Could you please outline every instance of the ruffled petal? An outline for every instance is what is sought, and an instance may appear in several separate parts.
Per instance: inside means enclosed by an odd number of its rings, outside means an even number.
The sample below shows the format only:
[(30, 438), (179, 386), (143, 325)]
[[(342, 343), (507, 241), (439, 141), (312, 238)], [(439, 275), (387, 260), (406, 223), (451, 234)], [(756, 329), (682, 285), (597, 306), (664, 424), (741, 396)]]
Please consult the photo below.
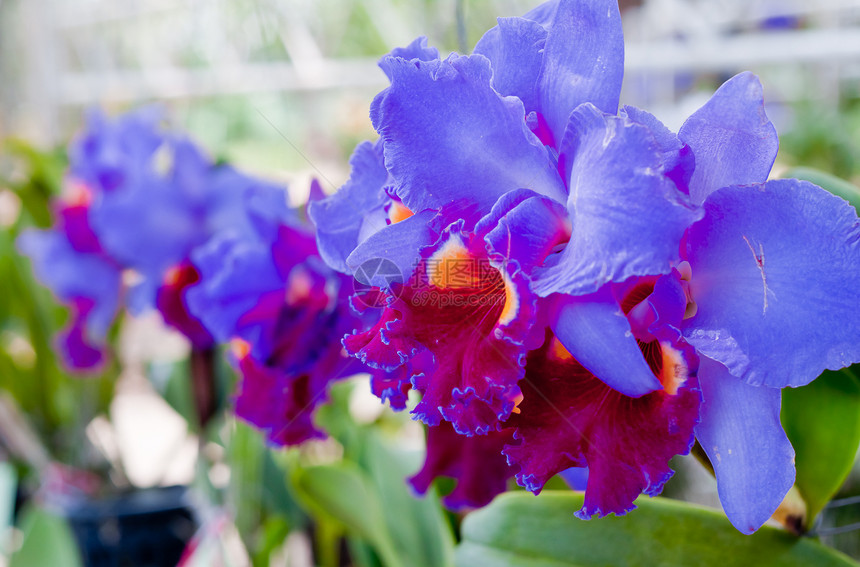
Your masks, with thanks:
[(630, 106), (624, 106), (618, 115), (626, 117), (630, 120), (646, 127), (654, 137), (660, 149), (662, 162), (661, 167), (668, 177), (674, 181), (678, 189), (689, 194), (690, 181), (696, 164), (694, 155), (690, 146), (682, 142), (677, 135), (672, 132), (654, 116), (646, 111)]
[(633, 397), (639, 397), (662, 388), (661, 383), (652, 371), (642, 354), (627, 318), (608, 289), (604, 289), (594, 294), (578, 298), (565, 296), (554, 303), (554, 317), (552, 327), (559, 340), (579, 363), (608, 386), (621, 393)]
[(581, 103), (590, 102), (599, 109), (612, 115), (617, 112), (623, 74), (624, 48), (620, 14), (617, 2), (613, 0), (560, 0), (550, 25), (538, 85), (542, 112), (554, 135), (557, 145), (562, 139), (571, 114)]
[(388, 173), (384, 165), (381, 143), (362, 142), (355, 150), (350, 160), (351, 171), (350, 178), (340, 190), (325, 199), (312, 202), (309, 206), (309, 215), (316, 228), (317, 241), (320, 254), (327, 264), (336, 270), (345, 273), (350, 273), (345, 260), (361, 241), (364, 234), (363, 227), (377, 217), (384, 216), (384, 206), (389, 199), (383, 189), (388, 179)]
[[(462, 220), (446, 229), (439, 241), (422, 252), (422, 261), (410, 281), (384, 294), (382, 317), (372, 329), (345, 337), (344, 342), (347, 352), (373, 367), (392, 371), (423, 351), (429, 351), (435, 362), (433, 369), (412, 377), (413, 387), (424, 395), (412, 413), (428, 425), (436, 425), (443, 419), (451, 422), (459, 433), (471, 435), (497, 430), (513, 409), (520, 392), (517, 383), (522, 375), (526, 349), (525, 343), (535, 319), (535, 299), (529, 291), (527, 279), (521, 271), (507, 271), (516, 264), (496, 265), (487, 257), (485, 240), (465, 230)], [(369, 293), (357, 299), (361, 302), (379, 302), (379, 294)]]
[(707, 454), (714, 468), (720, 500), (729, 519), (738, 530), (747, 534), (754, 532), (773, 514), (795, 481), (794, 451), (780, 423), (781, 391), (774, 388), (750, 386), (730, 374), (724, 366), (707, 358), (702, 358), (699, 369), (699, 381), (702, 392), (701, 420), (695, 431), (697, 438)]
[[(584, 519), (593, 515), (623, 514), (635, 507), (633, 502), (640, 493), (656, 496), (673, 473), (667, 464), (674, 455), (687, 453), (693, 442), (693, 430), (697, 422), (700, 397), (695, 376), (688, 374), (682, 364), (671, 367), (664, 364), (658, 370), (676, 385), (638, 398), (629, 398), (611, 389), (578, 364), (550, 334), (544, 348), (530, 353), (523, 388), (523, 399), (508, 424), (516, 429), (515, 437), (521, 443), (504, 448), (510, 464), (518, 466), (517, 479), (520, 485), (537, 494), (552, 476), (572, 467), (589, 467), (584, 507), (576, 514)], [(663, 356), (680, 363), (682, 355), (670, 344), (651, 351), (655, 363)]]
[(473, 210), (472, 224), (490, 209), (497, 198), (509, 190), (528, 187), (539, 193), (563, 199), (564, 190), (551, 158), (543, 145), (527, 127), (522, 102), (512, 97), (501, 97), (490, 85), (492, 73), (488, 59), (480, 55), (464, 57), (453, 54), (444, 61), (421, 62), (390, 57), (388, 64), (392, 74), (392, 86), (378, 95), (371, 112), (371, 118), (383, 141), (385, 163), (395, 180), (394, 189), (397, 195), (410, 210), (440, 209), (445, 205), (458, 204), (464, 211)]
[(411, 42), (408, 46), (395, 48), (387, 55), (382, 58), (378, 63), (380, 67), (386, 74), (390, 82), (393, 78), (389, 64), (392, 58), (399, 58), (407, 60), (430, 61), (439, 59), (439, 51), (434, 47), (427, 47), (427, 37), (421, 36)]
[(534, 272), (535, 290), (542, 297), (556, 292), (580, 295), (594, 292), (608, 282), (620, 282), (634, 276), (668, 273), (679, 255), (679, 244), (686, 228), (701, 215), (661, 169), (663, 152), (648, 128), (620, 117), (606, 116), (590, 104), (584, 104), (573, 113), (563, 145), (563, 157), (570, 160), (570, 195), (566, 203), (572, 224), (571, 240), (563, 251), (547, 261), (548, 266)]
[(705, 203), (705, 218), (690, 229), (688, 237), (688, 258), (692, 268), (691, 295), (698, 309), (695, 316), (685, 321), (684, 336), (699, 352), (726, 365), (731, 373), (754, 385), (762, 384), (773, 387), (798, 386), (808, 383), (826, 369), (834, 370), (860, 361), (860, 318), (857, 314), (860, 296), (860, 222), (852, 206), (811, 183), (795, 180), (776, 180), (757, 186), (724, 188), (711, 194)]
[(498, 18), (498, 25), (486, 32), (475, 46), (474, 53), (483, 55), (489, 59), (493, 70), (492, 86), (503, 96), (515, 96), (522, 101), (527, 113), (539, 110), (539, 100), (537, 94), (537, 83), (543, 60), (543, 52), (548, 31), (537, 22), (521, 18)]
[(373, 394), (380, 398), (383, 402), (387, 401), (393, 410), (398, 411), (405, 409), (408, 399), (408, 393), (412, 388), (412, 378), (431, 373), (435, 365), (432, 354), (428, 351), (424, 351), (411, 358), (408, 362), (389, 371), (380, 368), (371, 370), (371, 389)]
[(703, 107), (690, 116), (679, 131), (679, 138), (691, 147), (695, 157), (695, 169), (690, 182), (690, 194), (694, 203), (701, 204), (710, 193), (722, 187), (765, 182), (774, 162), (778, 149), (778, 137), (774, 127), (767, 117), (764, 109), (762, 87), (757, 77), (749, 72), (743, 72), (724, 83)]
[(513, 470), (507, 463), (501, 451), (505, 444), (511, 442), (512, 430), (508, 429), (500, 432), (492, 432), (487, 435), (468, 437), (456, 433), (451, 425), (443, 422), (439, 425), (428, 429), (426, 458), (422, 469), (408, 480), (419, 494), (425, 494), (433, 481), (440, 476), (453, 477), (457, 482), (455, 489), (443, 498), (443, 502), (448, 509), (457, 510), (482, 507), (487, 504), (497, 495), (505, 491), (507, 480), (513, 476)]

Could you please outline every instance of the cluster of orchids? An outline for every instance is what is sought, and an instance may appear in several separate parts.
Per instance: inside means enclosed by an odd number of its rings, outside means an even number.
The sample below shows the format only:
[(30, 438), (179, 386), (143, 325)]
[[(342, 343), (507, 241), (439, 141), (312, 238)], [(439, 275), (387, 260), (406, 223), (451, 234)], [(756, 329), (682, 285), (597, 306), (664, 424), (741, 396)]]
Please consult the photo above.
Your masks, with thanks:
[(723, 508), (738, 531), (753, 533), (773, 514), (794, 482), (794, 452), (780, 424), (781, 388), (806, 385), (824, 371), (860, 362), (860, 220), (847, 202), (806, 181), (768, 179), (779, 146), (775, 129), (765, 114), (761, 84), (746, 72), (729, 79), (675, 134), (645, 110), (619, 105), (624, 53), (621, 21), (616, 0), (554, 0), (521, 17), (501, 18), (468, 55), (440, 56), (422, 37), (379, 61), (391, 84), (374, 98), (369, 114), (380, 139), (356, 147), (347, 184), (328, 198), (315, 186), (305, 215), (287, 208), (283, 190), (210, 162), (184, 138), (161, 135), (149, 115), (135, 114), (111, 123), (94, 114), (88, 132), (73, 146), (68, 195), (58, 206), (58, 227), (21, 240), (43, 280), (76, 310), (64, 342), (73, 365), (92, 366), (102, 357), (97, 345), (123, 299), (133, 311), (155, 307), (197, 347), (229, 342), (241, 377), (235, 411), (281, 446), (322, 435), (311, 419), (331, 380), (368, 371), (374, 394), (429, 426), (426, 462), (410, 483), (421, 493), (441, 474), (458, 480), (444, 502), (453, 509), (484, 506), (512, 479), (535, 494), (557, 473), (587, 475), (581, 518), (627, 513), (640, 494), (657, 495), (673, 473), (668, 461), (699, 443), (713, 466)]

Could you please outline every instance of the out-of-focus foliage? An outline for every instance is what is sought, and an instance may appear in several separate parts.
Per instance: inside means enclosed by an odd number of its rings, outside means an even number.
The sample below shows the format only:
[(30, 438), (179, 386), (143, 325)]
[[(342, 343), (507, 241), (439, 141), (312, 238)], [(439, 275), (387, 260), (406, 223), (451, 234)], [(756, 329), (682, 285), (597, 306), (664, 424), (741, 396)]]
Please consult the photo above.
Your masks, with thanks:
[(353, 385), (345, 382), (333, 388), (333, 404), (320, 410), (320, 421), (343, 448), (343, 459), (331, 463), (307, 466), (297, 452), (292, 453), (290, 461), (290, 483), (321, 531), (333, 535), (327, 543), (323, 538), (317, 543), (330, 546), (318, 550), (323, 567), (335, 567), (338, 555), (338, 534), (347, 535), (351, 557), (358, 567), (393, 567), (404, 565), (419, 567), (447, 567), (452, 565), (454, 538), (448, 515), (442, 508), (435, 490), (418, 499), (409, 490), (405, 479), (420, 467), (420, 453), (404, 451), (387, 438), (392, 431), (392, 426), (403, 423), (402, 416), (383, 415), (381, 419), (370, 424), (358, 424), (351, 418), (348, 401)]
[(860, 376), (856, 365), (836, 372), (828, 371), (808, 385), (800, 388), (784, 390), (781, 418), (787, 434), (795, 450), (797, 471), (796, 485), (807, 505), (806, 525), (811, 526), (817, 516), (842, 485), (850, 471), (860, 444)]
[[(28, 260), (20, 255), (15, 248), (15, 240), (22, 229), (31, 226), (45, 227), (51, 223), (51, 198), (59, 193), (65, 162), (64, 153), (56, 151), (43, 152), (21, 141), (11, 141), (3, 147), (3, 167), (0, 171), (0, 189), (11, 197), (4, 202), (10, 222), (0, 226), (0, 356), (0, 388), (4, 393), (5, 411), (14, 411), (14, 407), (20, 408), (28, 424), (34, 427), (49, 456), (69, 465), (92, 469), (104, 468), (107, 463), (88, 450), (83, 428), (97, 415), (104, 414), (112, 397), (117, 368), (113, 363), (107, 364), (98, 375), (82, 379), (70, 376), (65, 370), (55, 352), (53, 338), (67, 316), (66, 309), (59, 306), (48, 290), (35, 281)], [(14, 432), (3, 431), (6, 441)], [(16, 203), (21, 205), (15, 212)]]

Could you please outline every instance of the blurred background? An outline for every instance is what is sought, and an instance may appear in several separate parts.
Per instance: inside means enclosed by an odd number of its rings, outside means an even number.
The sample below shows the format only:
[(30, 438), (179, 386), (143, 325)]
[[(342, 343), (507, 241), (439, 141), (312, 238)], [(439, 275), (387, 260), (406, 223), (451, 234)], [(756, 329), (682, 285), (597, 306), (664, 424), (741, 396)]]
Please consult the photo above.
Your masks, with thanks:
[[(60, 463), (110, 476), (115, 486), (136, 487), (204, 485), (209, 496), (194, 501), (195, 519), (182, 535), (186, 543), (197, 524), (210, 525), (213, 538), (201, 540), (228, 565), (298, 564), (311, 553), (308, 536), (286, 536), (309, 522), (296, 481), (284, 488), (283, 474), (293, 455), (269, 451), (251, 428), (224, 417), (212, 431), (197, 430), (184, 379), (188, 346), (180, 335), (165, 329), (158, 317), (128, 318), (113, 331), (119, 346), (116, 362), (99, 377), (82, 381), (70, 377), (53, 355), (51, 337), (68, 315), (33, 278), (27, 261), (14, 252), (14, 238), (26, 224), (46, 225), (50, 198), (58, 193), (66, 165), (63, 149), (83, 125), (85, 109), (98, 105), (112, 115), (152, 101), (166, 106), (173, 126), (189, 132), (209, 152), (252, 173), (288, 183), (293, 204), (305, 201), (311, 176), (332, 193), (349, 176), (348, 159), (357, 142), (376, 138), (368, 117), (369, 102), (387, 83), (376, 62), (381, 55), (423, 34), (442, 51), (468, 52), (498, 16), (522, 15), (538, 2), (519, 0), (0, 0), (0, 178), (0, 438), (0, 456), (12, 464), (0, 469), (0, 525), (10, 525), (12, 512), (54, 480), (60, 486), (89, 482), (51, 464)], [(855, 181), (860, 169), (860, 0), (621, 0), (626, 40), (625, 80), (621, 103), (645, 107), (675, 131), (728, 77), (747, 69), (762, 77), (769, 115), (782, 139), (776, 174), (800, 163)], [(340, 432), (374, 422), (396, 432), (405, 472), (414, 472), (419, 465), (423, 433), (404, 416), (380, 411), (364, 385), (335, 396), (354, 422), (331, 425)], [(680, 472), (667, 494), (718, 506), (714, 482), (691, 458), (677, 460)], [(39, 548), (27, 534), (48, 534), (54, 542), (63, 528), (32, 511), (24, 523), (0, 537), (0, 566), (16, 551)], [(303, 458), (317, 464), (351, 452), (348, 439), (306, 448)], [(856, 531), (827, 540), (860, 557)], [(16, 565), (72, 565), (62, 553), (51, 559), (17, 560)], [(842, 493), (860, 493), (860, 477), (854, 473)], [(226, 363), (222, 371), (228, 392), (233, 379)], [(839, 525), (860, 519), (849, 511)], [(110, 539), (112, 531), (100, 524), (101, 535)], [(26, 483), (35, 470), (40, 481)]]
[[(46, 145), (64, 143), (81, 125), (82, 108), (97, 104), (114, 111), (152, 100), (167, 103), (175, 120), (215, 153), (242, 162), (245, 167), (297, 172), (318, 168), (335, 186), (344, 180), (346, 159), (357, 141), (374, 137), (367, 117), (369, 101), (385, 84), (385, 76), (374, 64), (382, 54), (423, 34), (442, 51), (469, 51), (498, 15), (520, 15), (538, 3), (522, 0), (130, 0), (122, 2), (106, 0), (1, 0), (0, 13), (0, 134), (25, 138)], [(743, 69), (761, 75), (773, 119), (782, 135), (787, 156), (806, 162), (811, 154), (846, 176), (854, 174), (854, 147), (858, 122), (854, 110), (860, 76), (860, 2), (847, 0), (621, 0), (627, 44), (624, 103), (646, 107), (674, 129), (704, 101), (717, 83)]]

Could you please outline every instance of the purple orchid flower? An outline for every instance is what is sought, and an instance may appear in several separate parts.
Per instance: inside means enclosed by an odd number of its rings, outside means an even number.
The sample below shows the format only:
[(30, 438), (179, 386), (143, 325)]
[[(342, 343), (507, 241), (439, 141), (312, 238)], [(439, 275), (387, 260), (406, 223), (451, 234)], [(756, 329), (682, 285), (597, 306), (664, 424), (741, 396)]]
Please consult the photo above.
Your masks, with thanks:
[[(377, 326), (344, 339), (348, 351), (374, 367), (401, 371), (392, 393), (411, 386), (425, 395), (415, 414), (431, 426), (448, 420), (460, 434), (484, 434), (515, 425), (518, 442), (505, 449), (521, 484), (537, 492), (548, 477), (572, 466), (590, 468), (583, 515), (626, 512), (640, 491), (656, 495), (669, 475), (668, 458), (688, 451), (696, 435), (714, 462), (723, 507), (738, 530), (753, 532), (771, 515), (794, 480), (793, 453), (779, 422), (779, 387), (804, 385), (826, 368), (835, 369), (860, 360), (860, 325), (853, 312), (859, 298), (858, 218), (846, 203), (809, 184), (791, 180), (766, 182), (776, 153), (777, 137), (763, 110), (760, 83), (744, 73), (729, 81), (675, 135), (646, 111), (618, 105), (623, 69), (623, 39), (617, 4), (610, 0), (559, 0), (545, 4), (521, 18), (504, 18), (483, 37), (472, 56), (452, 55), (443, 60), (420, 39), (379, 62), (392, 84), (374, 99), (370, 114), (381, 140), (357, 147), (350, 180), (338, 193), (311, 208), (321, 253), (329, 265), (381, 288), (385, 303)], [(398, 266), (400, 281), (361, 268), (381, 257)], [(433, 362), (413, 365), (416, 356), (428, 352)], [(611, 481), (607, 473), (621, 467), (628, 473)], [(450, 278), (451, 271), (466, 275), (467, 286)], [(563, 421), (548, 402), (567, 408)]]
[(58, 223), (54, 228), (42, 231), (28, 230), (21, 235), (18, 241), (19, 250), (32, 259), (34, 270), (39, 280), (53, 291), (59, 301), (70, 306), (72, 313), (70, 322), (58, 337), (58, 347), (66, 365), (74, 371), (90, 371), (98, 369), (104, 360), (104, 339), (119, 307), (121, 283), (121, 267), (104, 253), (87, 220), (87, 214), (91, 199), (89, 190), (79, 185), (69, 185), (65, 196), (58, 201), (56, 208)]
[(40, 279), (54, 289), (61, 301), (72, 304), (75, 314), (72, 327), (64, 334), (62, 350), (74, 369), (91, 368), (103, 359), (101, 349), (108, 327), (123, 303), (136, 313), (158, 308), (166, 323), (183, 333), (198, 352), (213, 348), (213, 336), (187, 310), (183, 291), (200, 277), (189, 259), (191, 252), (221, 229), (249, 232), (252, 228), (241, 204), (245, 191), (268, 184), (244, 175), (231, 168), (213, 163), (188, 139), (165, 132), (159, 126), (161, 114), (150, 107), (109, 120), (97, 110), (89, 114), (86, 130), (69, 146), (68, 196), (59, 207), (59, 228), (42, 233), (23, 234), (20, 248), (33, 258)]
[(290, 445), (325, 436), (313, 423), (314, 410), (328, 399), (329, 383), (364, 370), (359, 362), (343, 355), (339, 338), (364, 324), (350, 308), (347, 300), (352, 291), (351, 281), (326, 266), (318, 255), (313, 233), (286, 204), (286, 192), (274, 187), (254, 187), (245, 192), (243, 204), (253, 230), (226, 229), (216, 234), (209, 242), (192, 253), (192, 261), (200, 275), (200, 280), (186, 291), (187, 305), (219, 342), (232, 343), (235, 361), (243, 378), (235, 402), (236, 414), (264, 431), (274, 445)]
[(91, 212), (102, 194), (116, 190), (140, 177), (163, 139), (157, 128), (160, 115), (156, 109), (148, 107), (111, 121), (98, 111), (90, 112), (87, 118), (87, 128), (69, 147), (70, 165), (63, 194), (56, 204), (56, 227), (45, 231), (26, 231), (18, 241), (19, 249), (31, 258), (38, 278), (57, 295), (58, 300), (70, 306), (72, 311), (71, 322), (59, 337), (59, 350), (69, 368), (75, 371), (90, 371), (97, 369), (104, 360), (105, 336), (119, 309), (122, 295), (122, 265), (106, 251), (92, 223)]

